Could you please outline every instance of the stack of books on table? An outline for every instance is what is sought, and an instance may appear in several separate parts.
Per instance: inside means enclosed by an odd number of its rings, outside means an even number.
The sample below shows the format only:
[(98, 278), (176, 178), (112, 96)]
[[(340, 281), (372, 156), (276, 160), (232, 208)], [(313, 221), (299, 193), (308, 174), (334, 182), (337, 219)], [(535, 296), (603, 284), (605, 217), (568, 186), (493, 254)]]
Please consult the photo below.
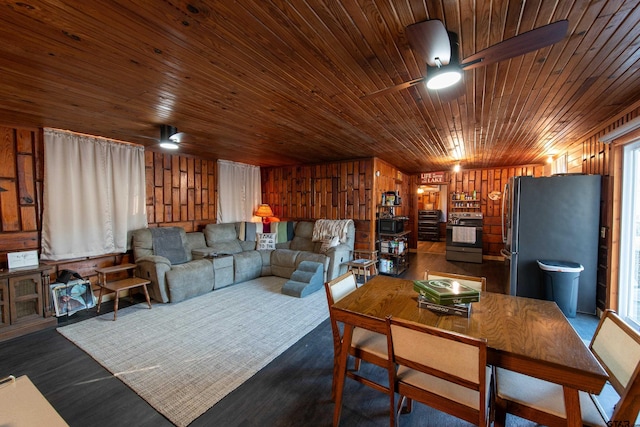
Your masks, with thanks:
[(479, 301), (480, 297), (479, 291), (460, 283), (453, 279), (434, 279), (430, 280), (414, 281), (414, 288), (418, 293), (418, 307), (425, 308), (437, 313), (444, 314), (449, 314), (468, 317), (471, 309), (471, 303)]

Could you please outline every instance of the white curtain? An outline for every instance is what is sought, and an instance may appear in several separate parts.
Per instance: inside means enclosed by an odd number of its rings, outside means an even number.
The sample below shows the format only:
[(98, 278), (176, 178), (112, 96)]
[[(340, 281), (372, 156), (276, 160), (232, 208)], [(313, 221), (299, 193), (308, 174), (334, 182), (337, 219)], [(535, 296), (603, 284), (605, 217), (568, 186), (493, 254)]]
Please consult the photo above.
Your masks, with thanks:
[(130, 245), (129, 232), (147, 226), (145, 199), (145, 167), (143, 147), (51, 129), (44, 129), (45, 167), (43, 203), (42, 248), (42, 259), (56, 260), (126, 252)]
[(225, 223), (241, 221), (251, 221), (254, 213), (261, 201), (261, 187), (260, 168), (256, 166), (222, 160), (218, 160), (218, 202), (217, 223)]

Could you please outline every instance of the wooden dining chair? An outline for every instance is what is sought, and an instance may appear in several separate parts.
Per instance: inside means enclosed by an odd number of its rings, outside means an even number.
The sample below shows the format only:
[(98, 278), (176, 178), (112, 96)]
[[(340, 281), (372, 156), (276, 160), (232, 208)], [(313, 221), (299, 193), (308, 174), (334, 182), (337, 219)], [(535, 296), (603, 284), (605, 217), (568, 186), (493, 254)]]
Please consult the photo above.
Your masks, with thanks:
[(390, 356), (388, 361), (389, 381), (401, 398), (396, 408), (395, 393), (390, 393), (390, 425), (394, 427), (399, 420), (399, 415), (407, 400), (407, 412), (411, 412), (412, 400), (418, 401), (433, 408), (480, 426), (487, 426), (489, 416), (488, 405), (490, 395), (491, 367), (487, 367), (487, 343), (485, 339), (479, 339), (413, 322), (389, 317), (387, 321), (388, 352)]
[[(387, 369), (387, 340), (383, 323), (377, 331), (358, 327), (354, 327), (349, 354), (355, 358), (355, 368), (346, 372), (347, 377), (385, 393), (389, 393), (389, 387), (374, 381), (358, 373), (361, 360)], [(325, 283), (325, 287), (329, 309), (330, 321), (332, 329), (334, 348), (334, 362), (331, 399), (335, 400), (336, 386), (336, 381), (338, 370), (338, 362), (343, 340), (342, 329), (336, 320), (333, 311), (333, 305), (344, 297), (357, 289), (357, 284), (355, 276), (352, 271), (348, 272), (330, 281)]]
[(464, 285), (471, 287), (480, 291), (486, 291), (486, 277), (480, 277), (464, 275), (449, 273), (433, 271), (426, 270), (424, 274), (424, 280), (448, 279), (455, 280)]
[[(591, 342), (589, 348), (609, 375), (609, 381), (598, 396), (579, 391), (579, 399), (583, 423), (590, 426), (627, 425), (636, 425), (640, 404), (640, 333), (629, 326), (613, 310), (605, 310)], [(506, 412), (552, 427), (566, 425), (566, 414), (562, 386), (500, 368), (496, 368), (495, 377), (495, 393), (496, 422), (503, 425)]]

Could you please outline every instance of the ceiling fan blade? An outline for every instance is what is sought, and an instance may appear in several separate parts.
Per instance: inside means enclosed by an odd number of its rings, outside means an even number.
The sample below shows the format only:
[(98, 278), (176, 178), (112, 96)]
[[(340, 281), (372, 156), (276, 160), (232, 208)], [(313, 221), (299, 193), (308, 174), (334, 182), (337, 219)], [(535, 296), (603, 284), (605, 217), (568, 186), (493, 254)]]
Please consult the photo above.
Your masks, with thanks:
[(186, 133), (184, 132), (177, 132), (169, 137), (170, 140), (180, 143), (181, 141), (182, 143), (184, 139), (186, 135)]
[(466, 58), (462, 61), (461, 66), (462, 70), (467, 70), (488, 65), (494, 63), (519, 56), (538, 49), (551, 45), (560, 41), (566, 36), (568, 28), (568, 20), (561, 20), (523, 33), (508, 39), (489, 47)]
[(417, 79), (411, 80), (400, 84), (375, 91), (361, 97), (361, 99), (372, 98), (379, 96), (384, 95), (402, 90), (423, 82), (426, 79), (423, 77)]
[(448, 32), (441, 20), (428, 20), (410, 25), (406, 29), (406, 35), (413, 50), (419, 53), (429, 66), (437, 66), (435, 58), (439, 58), (440, 62), (445, 66), (449, 63), (451, 56), (451, 49)]

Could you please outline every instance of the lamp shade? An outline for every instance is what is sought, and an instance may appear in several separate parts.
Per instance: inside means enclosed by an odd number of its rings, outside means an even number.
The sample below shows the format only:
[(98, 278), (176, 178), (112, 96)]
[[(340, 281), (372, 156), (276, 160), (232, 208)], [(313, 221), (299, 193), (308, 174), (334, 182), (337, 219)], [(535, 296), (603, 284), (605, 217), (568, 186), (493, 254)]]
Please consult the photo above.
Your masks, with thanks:
[(261, 204), (256, 211), (255, 215), (259, 217), (270, 217), (274, 216), (273, 212), (269, 205), (267, 204)]

